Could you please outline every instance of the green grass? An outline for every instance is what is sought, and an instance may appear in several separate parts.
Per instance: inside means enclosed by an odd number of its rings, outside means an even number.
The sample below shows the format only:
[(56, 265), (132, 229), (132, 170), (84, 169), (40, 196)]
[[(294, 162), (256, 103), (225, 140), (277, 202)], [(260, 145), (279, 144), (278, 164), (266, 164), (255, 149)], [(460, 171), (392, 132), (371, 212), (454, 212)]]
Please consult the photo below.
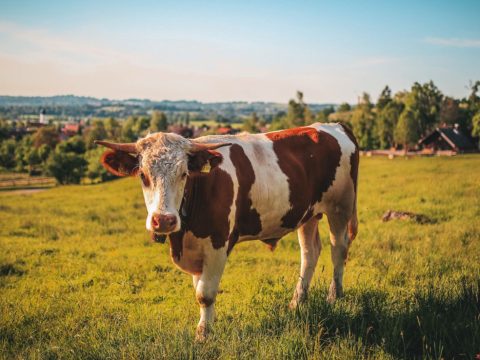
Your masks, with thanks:
[[(198, 313), (190, 277), (176, 269), (170, 261), (168, 245), (152, 244), (144, 228), (146, 212), (139, 184), (131, 178), (98, 185), (60, 187), (31, 195), (0, 193), (0, 356), (6, 358), (140, 358), (197, 359), (268, 358), (284, 359), (321, 358), (349, 359), (360, 358), (388, 359), (395, 358), (472, 359), (480, 350), (480, 155), (449, 158), (384, 159), (362, 158), (359, 192), (359, 234), (351, 249), (344, 282), (345, 297), (331, 306), (325, 300), (332, 271), (325, 219), (320, 227), (324, 247), (314, 279), (308, 305), (296, 312), (287, 309), (299, 271), (299, 252), (295, 234), (284, 237), (273, 254), (258, 241), (238, 245), (230, 256), (217, 300), (217, 318), (212, 335), (204, 345), (193, 342)], [(381, 215), (388, 209), (412, 211), (429, 215), (436, 223), (422, 225), (407, 221), (381, 222)]]

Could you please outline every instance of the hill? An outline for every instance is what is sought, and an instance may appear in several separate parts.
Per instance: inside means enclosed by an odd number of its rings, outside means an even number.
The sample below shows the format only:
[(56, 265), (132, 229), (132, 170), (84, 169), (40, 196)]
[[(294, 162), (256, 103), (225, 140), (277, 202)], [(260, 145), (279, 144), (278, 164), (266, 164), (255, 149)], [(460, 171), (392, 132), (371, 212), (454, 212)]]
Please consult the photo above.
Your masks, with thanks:
[[(247, 102), (243, 101), (203, 103), (198, 101), (182, 100), (174, 101), (168, 100), (156, 101), (145, 99), (131, 99), (121, 100), (101, 99), (70, 95), (62, 95), (62, 96), (40, 97), (0, 96), (0, 113), (5, 116), (34, 114), (38, 114), (41, 109), (45, 109), (48, 115), (91, 116), (103, 116), (145, 114), (150, 110), (159, 110), (169, 112), (193, 112), (205, 116), (215, 114), (230, 118), (235, 118), (243, 116), (250, 116), (254, 111), (260, 116), (272, 116), (277, 113), (287, 111), (288, 104), (269, 102)], [(310, 108), (316, 112), (330, 106), (336, 106), (332, 104), (309, 104)]]

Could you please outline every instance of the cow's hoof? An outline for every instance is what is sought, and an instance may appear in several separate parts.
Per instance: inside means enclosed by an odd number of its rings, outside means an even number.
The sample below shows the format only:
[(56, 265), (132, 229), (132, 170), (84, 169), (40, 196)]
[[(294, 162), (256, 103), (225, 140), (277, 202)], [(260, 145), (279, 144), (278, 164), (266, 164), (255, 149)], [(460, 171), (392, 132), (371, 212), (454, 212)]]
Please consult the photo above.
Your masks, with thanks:
[(298, 294), (296, 292), (290, 303), (289, 304), (289, 309), (294, 310), (298, 308), (306, 302), (306, 299), (307, 297), (305, 293)]
[(294, 310), (298, 308), (299, 306), (299, 304), (297, 300), (296, 299), (292, 299), (290, 303), (289, 304), (289, 308), (290, 310)]
[(196, 330), (195, 341), (201, 343), (205, 342), (208, 336), (208, 329), (206, 325), (202, 324), (203, 325), (198, 325)]
[(339, 298), (343, 297), (343, 290), (341, 286), (336, 286), (338, 285), (334, 282), (333, 280), (330, 286), (329, 291), (327, 298), (327, 302), (331, 303), (332, 304), (333, 303)]

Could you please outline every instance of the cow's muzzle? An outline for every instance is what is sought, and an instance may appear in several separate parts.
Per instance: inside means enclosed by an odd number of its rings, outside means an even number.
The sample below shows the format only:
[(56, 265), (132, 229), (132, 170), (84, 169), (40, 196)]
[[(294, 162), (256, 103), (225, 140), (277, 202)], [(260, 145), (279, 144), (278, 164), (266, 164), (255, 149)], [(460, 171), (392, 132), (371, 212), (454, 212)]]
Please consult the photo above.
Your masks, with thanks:
[(153, 214), (151, 220), (151, 226), (154, 233), (159, 234), (167, 234), (176, 230), (177, 226), (177, 216), (173, 214)]

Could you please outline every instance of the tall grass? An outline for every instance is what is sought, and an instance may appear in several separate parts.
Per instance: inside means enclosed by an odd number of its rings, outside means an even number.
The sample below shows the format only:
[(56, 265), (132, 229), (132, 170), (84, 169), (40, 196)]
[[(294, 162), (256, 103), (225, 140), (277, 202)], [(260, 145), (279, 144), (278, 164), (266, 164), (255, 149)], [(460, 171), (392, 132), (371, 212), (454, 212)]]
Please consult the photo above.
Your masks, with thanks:
[[(480, 157), (471, 155), (452, 158), (406, 159), (362, 159), (359, 192), (359, 235), (352, 245), (345, 275), (345, 297), (332, 306), (325, 301), (332, 270), (326, 220), (320, 226), (323, 248), (308, 303), (296, 312), (287, 308), (299, 272), (299, 252), (295, 234), (284, 237), (273, 254), (258, 242), (239, 244), (230, 256), (217, 300), (217, 318), (212, 335), (204, 345), (193, 342), (198, 313), (190, 278), (175, 268), (169, 258), (167, 245), (152, 244), (144, 229), (145, 211), (139, 184), (132, 178), (99, 185), (60, 187), (33, 195), (0, 193), (0, 357), (7, 358), (124, 358), (212, 359), (254, 358), (281, 359), (324, 358), (341, 359), (358, 358), (389, 359), (393, 358), (472, 359), (480, 350)], [(388, 209), (412, 211), (430, 216), (435, 223), (422, 225), (407, 221), (381, 223), (381, 215)]]

